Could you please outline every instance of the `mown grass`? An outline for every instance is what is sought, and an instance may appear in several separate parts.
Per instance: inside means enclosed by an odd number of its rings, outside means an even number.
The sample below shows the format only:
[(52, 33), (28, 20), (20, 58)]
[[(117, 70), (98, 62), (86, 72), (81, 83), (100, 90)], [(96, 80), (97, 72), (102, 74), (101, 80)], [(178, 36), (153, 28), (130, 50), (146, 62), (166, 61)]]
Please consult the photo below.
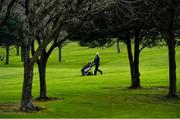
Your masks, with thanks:
[[(141, 81), (142, 89), (134, 90), (130, 90), (126, 87), (130, 86), (130, 79), (126, 48), (122, 43), (121, 46), (121, 53), (117, 55), (115, 47), (101, 49), (101, 48), (92, 49), (79, 47), (77, 43), (71, 43), (63, 48), (63, 61), (60, 63), (57, 62), (57, 48), (50, 57), (47, 68), (47, 86), (48, 96), (53, 98), (55, 98), (49, 101), (42, 102), (34, 100), (35, 104), (43, 108), (40, 112), (24, 113), (18, 111), (18, 107), (20, 103), (23, 78), (23, 67), (19, 56), (15, 56), (15, 50), (11, 50), (10, 65), (4, 65), (4, 61), (0, 63), (0, 117), (39, 117), (72, 117), (76, 118), (85, 117), (109, 117), (113, 118), (126, 117), (170, 117), (168, 118), (176, 117), (180, 117), (180, 99), (169, 99), (165, 96), (168, 94), (168, 64), (167, 47), (158, 47), (150, 49), (148, 48), (141, 53), (140, 60)], [(81, 77), (80, 68), (90, 60), (92, 61), (96, 51), (100, 52), (101, 60), (101, 65), (100, 69), (102, 69), (104, 74), (102, 75)], [(37, 66), (35, 66), (33, 86), (33, 99), (39, 96), (39, 83)], [(180, 69), (180, 48), (177, 47), (177, 79), (178, 95), (180, 92), (180, 83), (179, 79)]]

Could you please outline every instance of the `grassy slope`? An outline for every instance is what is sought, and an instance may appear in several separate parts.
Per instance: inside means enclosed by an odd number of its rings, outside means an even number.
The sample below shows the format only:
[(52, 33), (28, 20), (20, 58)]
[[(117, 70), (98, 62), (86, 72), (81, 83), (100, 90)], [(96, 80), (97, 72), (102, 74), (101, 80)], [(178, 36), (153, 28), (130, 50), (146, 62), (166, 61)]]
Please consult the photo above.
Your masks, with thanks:
[[(129, 69), (125, 45), (121, 45), (121, 54), (117, 54), (114, 47), (106, 49), (97, 49), (81, 48), (76, 43), (72, 43), (63, 48), (63, 62), (59, 63), (57, 61), (57, 50), (54, 52), (49, 60), (47, 71), (47, 84), (48, 96), (62, 98), (62, 100), (54, 100), (46, 102), (41, 102), (35, 101), (36, 104), (46, 109), (40, 112), (28, 113), (17, 112), (20, 101), (23, 77), (23, 72), (22, 63), (20, 63), (20, 57), (15, 56), (15, 51), (11, 52), (10, 62), (11, 64), (7, 66), (1, 62), (0, 67), (0, 117), (180, 117), (180, 100), (174, 99), (168, 99), (164, 97), (168, 92), (168, 67), (167, 50), (165, 47), (149, 49), (146, 49), (142, 52), (140, 60), (141, 82), (143, 89), (135, 90), (127, 90), (127, 88), (130, 84), (130, 80)], [(99, 51), (102, 59), (101, 68), (105, 74), (102, 75), (84, 77), (80, 76), (80, 68), (89, 60), (93, 60), (96, 51)], [(33, 93), (34, 98), (38, 97), (39, 93), (39, 85), (37, 67), (36, 67), (34, 72)], [(180, 48), (177, 48), (177, 77), (178, 93), (180, 93), (180, 84), (179, 77), (180, 71)]]

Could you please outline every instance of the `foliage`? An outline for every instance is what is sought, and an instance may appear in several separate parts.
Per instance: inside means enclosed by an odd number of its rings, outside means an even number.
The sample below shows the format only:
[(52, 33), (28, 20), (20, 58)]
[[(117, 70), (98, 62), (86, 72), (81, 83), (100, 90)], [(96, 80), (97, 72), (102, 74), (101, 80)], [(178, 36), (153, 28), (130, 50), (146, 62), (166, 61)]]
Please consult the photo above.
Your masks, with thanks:
[[(16, 45), (21, 44), (21, 40), (19, 36), (20, 24), (21, 23), (20, 19), (17, 15), (13, 14), (15, 15), (11, 15), (9, 19), (8, 19), (6, 23), (0, 31), (0, 44), (3, 45)], [(4, 20), (4, 15), (2, 14), (0, 14), (0, 22), (3, 18)]]

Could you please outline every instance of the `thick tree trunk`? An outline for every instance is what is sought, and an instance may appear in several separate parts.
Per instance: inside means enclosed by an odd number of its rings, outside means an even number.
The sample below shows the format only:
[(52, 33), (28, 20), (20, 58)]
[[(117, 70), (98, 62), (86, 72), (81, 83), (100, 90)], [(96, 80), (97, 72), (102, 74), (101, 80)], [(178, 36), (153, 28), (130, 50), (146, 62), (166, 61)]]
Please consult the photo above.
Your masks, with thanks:
[(117, 53), (120, 53), (120, 46), (119, 37), (117, 40), (117, 47), (116, 45), (117, 49)]
[(9, 45), (7, 45), (6, 48), (6, 59), (5, 64), (9, 64)]
[(19, 51), (20, 53), (19, 46), (16, 46), (16, 55), (19, 56), (20, 55)]
[(176, 90), (176, 66), (175, 51), (175, 46), (171, 45), (173, 46), (169, 45), (171, 46), (168, 46), (169, 54), (169, 96), (172, 97), (177, 97)]
[(59, 51), (58, 61), (61, 62), (62, 60), (62, 46), (61, 45), (58, 47)]
[(169, 30), (168, 39), (167, 38), (168, 42), (168, 46), (169, 62), (169, 95), (168, 93), (169, 97), (177, 97), (176, 90), (176, 53), (175, 48), (176, 42), (175, 37), (174, 22), (174, 21), (171, 22), (169, 26), (170, 26)]
[(128, 54), (129, 63), (130, 69), (131, 81), (131, 85), (133, 85), (133, 79), (134, 81), (133, 77), (134, 78), (133, 76), (134, 72), (133, 68), (134, 70), (133, 65), (134, 67), (133, 63), (134, 65), (133, 60), (132, 49), (131, 45), (130, 34), (128, 30), (126, 37), (126, 42)]
[(139, 64), (139, 39), (140, 41), (139, 36), (139, 31), (137, 31), (139, 30), (135, 31), (135, 38), (134, 49), (135, 47), (134, 52), (134, 62), (133, 71), (134, 69), (133, 74), (133, 79), (131, 88), (136, 88), (134, 89), (142, 87), (140, 85), (140, 79)]
[(30, 48), (28, 46), (23, 50), (24, 52), (24, 79), (22, 92), (21, 105), (20, 110), (24, 112), (36, 111), (37, 109), (37, 107), (33, 106), (32, 101), (32, 89), (33, 73), (33, 69), (34, 65), (29, 63), (30, 59), (29, 52), (30, 52)]
[(38, 62), (39, 73), (40, 83), (40, 95), (38, 99), (41, 100), (47, 100), (48, 99), (46, 89), (46, 69), (47, 59), (44, 55), (43, 58), (41, 55), (41, 58)]

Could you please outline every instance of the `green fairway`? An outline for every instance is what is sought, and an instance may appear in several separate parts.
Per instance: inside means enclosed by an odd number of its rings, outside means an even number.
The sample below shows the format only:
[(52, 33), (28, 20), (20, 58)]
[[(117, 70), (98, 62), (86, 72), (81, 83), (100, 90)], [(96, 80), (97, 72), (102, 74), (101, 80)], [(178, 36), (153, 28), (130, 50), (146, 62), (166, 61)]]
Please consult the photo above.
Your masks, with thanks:
[[(169, 99), (165, 97), (168, 93), (168, 55), (166, 47), (158, 47), (150, 49), (148, 47), (141, 52), (140, 61), (141, 83), (142, 89), (134, 90), (129, 90), (128, 87), (131, 83), (130, 78), (129, 67), (127, 55), (126, 46), (121, 43), (121, 53), (117, 55), (115, 46), (108, 48), (100, 48), (92, 49), (84, 47), (79, 47), (77, 43), (70, 43), (62, 49), (62, 62), (58, 63), (58, 48), (53, 52), (49, 60), (47, 68), (47, 93), (49, 97), (56, 98), (49, 101), (34, 101), (34, 103), (44, 109), (38, 112), (26, 113), (19, 112), (18, 110), (20, 102), (23, 82), (23, 64), (20, 60), (20, 56), (15, 56), (15, 49), (10, 52), (10, 64), (5, 66), (4, 62), (0, 62), (0, 118), (7, 117), (59, 117), (73, 117), (77, 118), (90, 117), (94, 118), (99, 117), (117, 118), (124, 117), (176, 117), (180, 118), (180, 99)], [(94, 56), (97, 51), (100, 53), (101, 61), (100, 69), (103, 71), (103, 75), (91, 76), (82, 77), (80, 70), (89, 60), (93, 61)], [(33, 100), (39, 96), (39, 82), (37, 65), (35, 67), (34, 71), (33, 90)], [(176, 47), (177, 75), (177, 86), (178, 94), (180, 94), (180, 47)], [(94, 72), (94, 66), (92, 70)]]

